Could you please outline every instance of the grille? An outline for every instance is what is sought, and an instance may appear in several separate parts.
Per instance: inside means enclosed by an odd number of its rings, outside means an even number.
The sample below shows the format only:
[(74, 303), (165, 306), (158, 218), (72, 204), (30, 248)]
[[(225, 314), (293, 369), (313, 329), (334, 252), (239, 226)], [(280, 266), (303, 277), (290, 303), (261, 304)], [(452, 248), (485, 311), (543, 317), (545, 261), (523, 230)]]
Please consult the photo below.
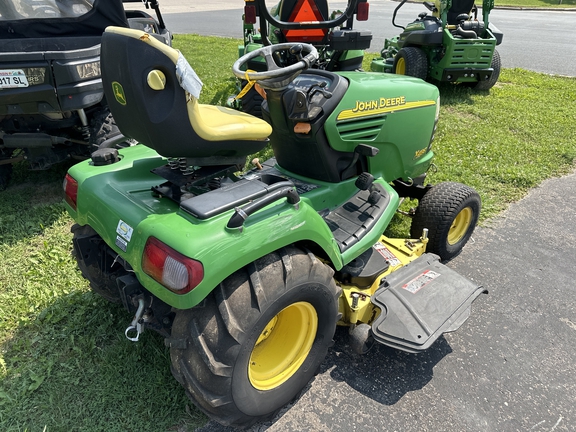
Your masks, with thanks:
[(342, 122), (337, 124), (337, 129), (340, 136), (344, 141), (370, 141), (375, 139), (382, 129), (386, 116), (379, 116), (379, 117), (367, 119), (361, 119)]

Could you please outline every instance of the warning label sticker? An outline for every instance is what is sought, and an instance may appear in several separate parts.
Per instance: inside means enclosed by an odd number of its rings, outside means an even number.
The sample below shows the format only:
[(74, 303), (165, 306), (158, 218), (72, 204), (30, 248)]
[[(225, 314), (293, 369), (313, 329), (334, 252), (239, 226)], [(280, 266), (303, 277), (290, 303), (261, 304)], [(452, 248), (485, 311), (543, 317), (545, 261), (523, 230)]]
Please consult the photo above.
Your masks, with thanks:
[(416, 277), (406, 284), (402, 286), (402, 288), (414, 294), (416, 293), (426, 285), (433, 280), (440, 276), (440, 274), (431, 270), (427, 270), (423, 272), (423, 273)]
[(382, 243), (378, 242), (374, 245), (374, 247), (386, 260), (391, 267), (394, 267), (402, 263), (400, 261), (386, 246), (385, 247)]
[(127, 244), (128, 244), (124, 239), (119, 236), (117, 236), (115, 244), (124, 252), (126, 252), (127, 248)]

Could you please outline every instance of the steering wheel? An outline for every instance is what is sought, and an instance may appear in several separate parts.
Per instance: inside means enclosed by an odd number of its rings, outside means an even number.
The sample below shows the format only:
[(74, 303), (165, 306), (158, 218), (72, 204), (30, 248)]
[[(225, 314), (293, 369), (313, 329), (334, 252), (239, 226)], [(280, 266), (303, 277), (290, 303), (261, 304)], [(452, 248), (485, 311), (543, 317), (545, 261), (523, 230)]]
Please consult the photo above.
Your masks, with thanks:
[[(262, 87), (269, 90), (282, 90), (288, 86), (292, 80), (304, 70), (312, 66), (318, 59), (318, 52), (316, 48), (310, 44), (296, 43), (284, 43), (265, 46), (242, 56), (233, 64), (232, 68), (234, 75), (240, 79), (245, 79), (251, 81), (256, 81)], [(274, 59), (274, 54), (283, 51), (287, 51), (300, 57), (299, 61), (292, 65), (288, 66), (279, 66)], [(255, 57), (263, 57), (268, 70), (261, 72), (246, 72), (240, 68)], [(304, 57), (300, 55), (301, 51), (307, 53)]]

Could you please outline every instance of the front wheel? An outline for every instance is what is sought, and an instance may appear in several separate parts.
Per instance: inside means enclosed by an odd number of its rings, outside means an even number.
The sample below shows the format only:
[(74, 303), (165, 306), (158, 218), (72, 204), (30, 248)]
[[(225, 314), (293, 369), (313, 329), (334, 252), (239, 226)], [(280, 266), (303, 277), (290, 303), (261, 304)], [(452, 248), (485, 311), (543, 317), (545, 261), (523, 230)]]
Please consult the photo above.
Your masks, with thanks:
[(271, 418), (279, 409), (295, 398), (312, 378), (323, 360), (332, 341), (338, 319), (338, 300), (340, 293), (332, 277), (333, 271), (309, 253), (290, 247), (268, 255), (229, 276), (198, 307), (177, 312), (169, 341), (173, 375), (185, 388), (189, 396), (200, 409), (217, 421), (225, 425), (243, 427)]
[(399, 50), (399, 51), (395, 57), (393, 65), (392, 72), (396, 74), (410, 76), (426, 80), (428, 73), (428, 60), (425, 53), (422, 49), (415, 47), (407, 47)]
[(458, 255), (471, 236), (479, 217), (481, 206), (481, 198), (475, 190), (463, 184), (451, 182), (446, 182), (433, 186), (420, 201), (412, 221), (411, 230), (411, 238), (419, 238), (422, 234), (422, 230), (427, 227), (429, 240), (426, 251), (439, 255), (443, 261), (449, 260)]
[[(255, 116), (262, 119), (263, 118), (262, 111), (262, 106), (263, 98), (253, 85), (241, 99), (241, 109), (242, 111)], [(241, 85), (241, 90), (247, 85), (247, 81), (242, 80)]]

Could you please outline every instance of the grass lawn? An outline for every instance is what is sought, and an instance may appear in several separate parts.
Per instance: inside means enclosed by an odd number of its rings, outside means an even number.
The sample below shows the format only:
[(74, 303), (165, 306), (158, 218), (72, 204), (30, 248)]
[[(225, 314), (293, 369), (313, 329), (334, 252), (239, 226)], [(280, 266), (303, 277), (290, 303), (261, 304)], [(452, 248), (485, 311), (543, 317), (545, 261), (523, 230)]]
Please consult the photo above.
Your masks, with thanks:
[[(77, 270), (71, 255), (71, 222), (62, 203), (61, 182), (67, 166), (59, 166), (45, 172), (29, 172), (17, 165), (12, 185), (0, 194), (0, 367), (0, 431), (133, 431), (193, 430), (207, 420), (188, 401), (183, 390), (172, 377), (169, 370), (169, 354), (160, 337), (147, 331), (138, 343), (129, 342), (122, 334), (132, 318), (128, 313), (92, 294)], [(545, 179), (573, 172), (576, 155), (576, 79), (552, 76), (516, 69), (505, 69), (495, 87), (488, 93), (474, 93), (460, 86), (441, 85), (442, 106), (439, 128), (434, 145), (437, 170), (429, 179), (434, 183), (445, 180), (459, 181), (477, 188), (483, 200), (482, 221), (495, 216), (510, 203), (519, 199)], [(183, 51), (205, 84), (200, 102), (220, 104), (235, 90), (230, 68), (237, 55), (237, 40), (177, 34), (174, 45)], [(396, 229), (401, 233), (405, 226), (399, 223)]]
[[(496, 7), (503, 6), (521, 7), (528, 8), (576, 8), (576, 0), (497, 0), (495, 3)], [(480, 4), (480, 1), (475, 3)]]

